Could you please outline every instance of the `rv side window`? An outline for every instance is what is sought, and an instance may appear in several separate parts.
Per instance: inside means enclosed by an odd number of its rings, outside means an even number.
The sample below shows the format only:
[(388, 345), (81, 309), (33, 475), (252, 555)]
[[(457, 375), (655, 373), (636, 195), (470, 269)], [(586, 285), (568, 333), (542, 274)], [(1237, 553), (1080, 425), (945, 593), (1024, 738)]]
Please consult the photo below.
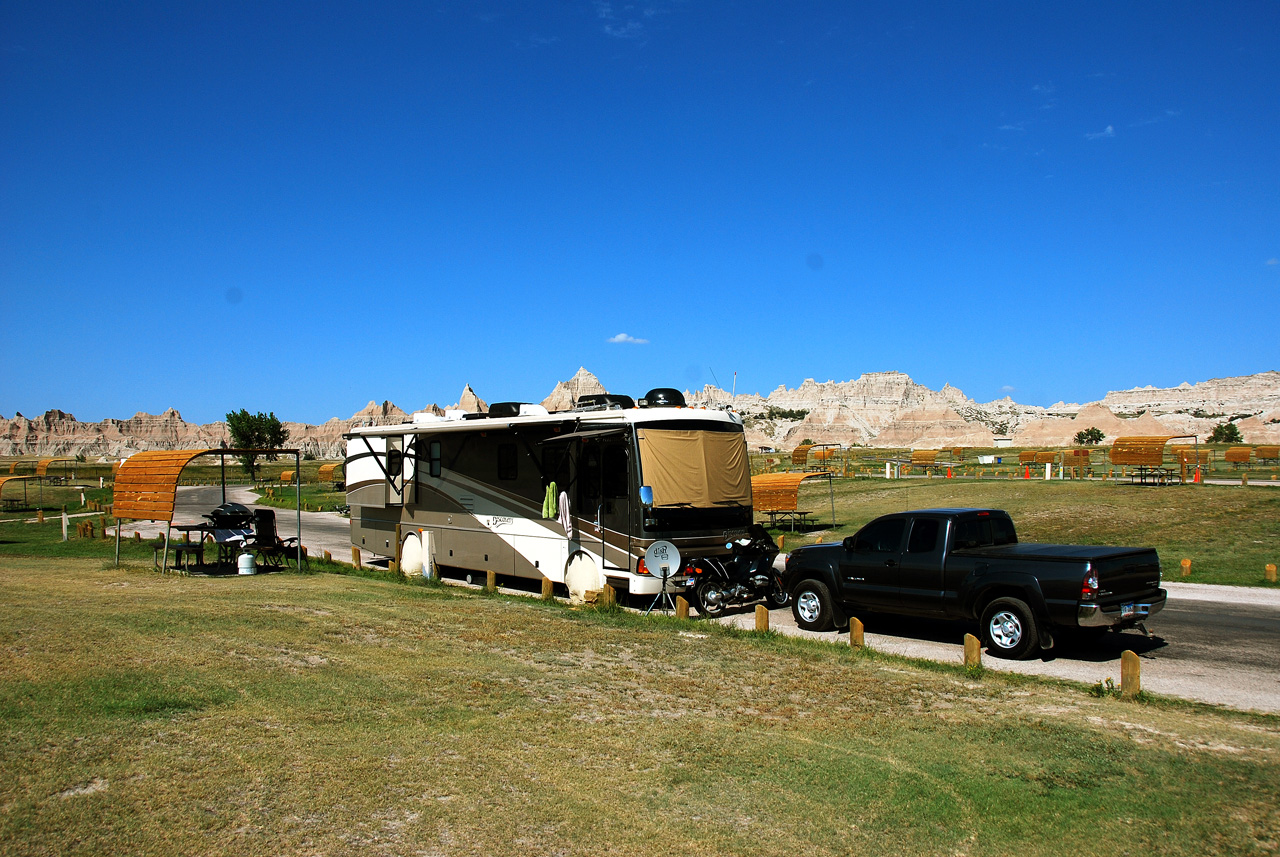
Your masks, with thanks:
[(429, 445), (429, 476), (439, 478), (441, 474), (441, 445), (439, 441), (432, 441)]
[(498, 479), (503, 480), (517, 480), (518, 469), (517, 446), (513, 443), (498, 444)]

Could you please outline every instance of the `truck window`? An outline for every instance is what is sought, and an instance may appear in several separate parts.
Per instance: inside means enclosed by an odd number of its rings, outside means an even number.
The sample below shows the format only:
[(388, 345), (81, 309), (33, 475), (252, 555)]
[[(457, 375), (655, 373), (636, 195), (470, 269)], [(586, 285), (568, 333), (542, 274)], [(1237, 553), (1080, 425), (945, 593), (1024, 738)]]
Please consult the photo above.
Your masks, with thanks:
[(914, 520), (907, 549), (907, 553), (929, 553), (935, 550), (937, 543), (939, 524), (938, 519), (923, 518)]
[(893, 518), (873, 522), (858, 533), (855, 539), (855, 550), (871, 552), (899, 552), (906, 520), (902, 518)]
[(955, 549), (986, 547), (1017, 543), (1016, 535), (1011, 522), (1008, 518), (993, 516), (968, 520), (958, 523), (954, 545)]

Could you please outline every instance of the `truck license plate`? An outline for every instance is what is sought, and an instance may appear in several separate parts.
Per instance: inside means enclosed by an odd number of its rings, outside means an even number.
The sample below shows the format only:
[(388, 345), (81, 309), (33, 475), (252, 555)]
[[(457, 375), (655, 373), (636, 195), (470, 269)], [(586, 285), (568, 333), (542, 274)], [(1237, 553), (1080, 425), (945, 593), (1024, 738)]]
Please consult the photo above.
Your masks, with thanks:
[(1126, 603), (1122, 605), (1121, 612), (1121, 618), (1131, 618), (1135, 613), (1135, 607), (1133, 603)]

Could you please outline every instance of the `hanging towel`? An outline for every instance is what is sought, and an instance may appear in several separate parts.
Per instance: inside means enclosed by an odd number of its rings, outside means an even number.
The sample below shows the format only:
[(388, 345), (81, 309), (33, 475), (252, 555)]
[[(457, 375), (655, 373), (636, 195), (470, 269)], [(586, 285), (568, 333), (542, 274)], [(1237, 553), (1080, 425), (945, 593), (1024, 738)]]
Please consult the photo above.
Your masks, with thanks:
[(547, 486), (542, 509), (542, 519), (549, 519), (556, 518), (558, 514), (557, 499), (557, 484), (553, 481)]
[(567, 492), (561, 492), (559, 495), (558, 506), (558, 518), (560, 523), (564, 529), (566, 537), (573, 540), (576, 536), (576, 533), (570, 507), (570, 501)]

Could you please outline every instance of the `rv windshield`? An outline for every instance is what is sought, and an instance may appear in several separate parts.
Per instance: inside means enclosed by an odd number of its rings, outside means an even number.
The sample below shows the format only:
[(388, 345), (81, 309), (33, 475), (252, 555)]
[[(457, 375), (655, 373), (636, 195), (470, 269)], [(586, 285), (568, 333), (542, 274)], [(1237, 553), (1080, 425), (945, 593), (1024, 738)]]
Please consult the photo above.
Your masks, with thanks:
[(714, 508), (749, 507), (751, 502), (750, 474), (744, 434), (740, 431), (656, 429), (647, 427), (636, 430), (644, 483), (653, 489), (655, 507)]

